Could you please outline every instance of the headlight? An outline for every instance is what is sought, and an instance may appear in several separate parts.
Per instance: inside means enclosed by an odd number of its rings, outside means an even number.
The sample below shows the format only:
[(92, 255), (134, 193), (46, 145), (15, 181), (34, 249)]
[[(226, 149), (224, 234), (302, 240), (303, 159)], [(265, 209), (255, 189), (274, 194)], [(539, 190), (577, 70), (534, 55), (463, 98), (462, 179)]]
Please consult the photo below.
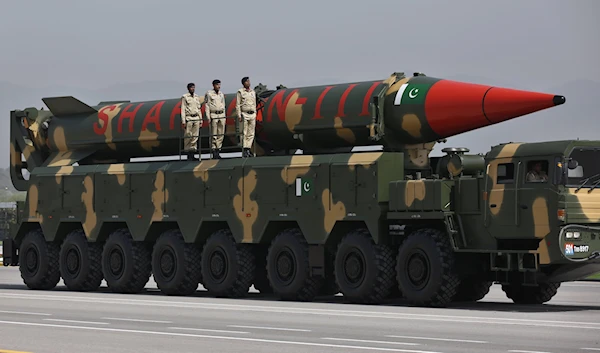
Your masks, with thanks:
[(580, 238), (580, 232), (573, 232), (573, 237), (576, 238)]
[(567, 239), (573, 238), (573, 232), (567, 232), (566, 234), (566, 238), (569, 238)]

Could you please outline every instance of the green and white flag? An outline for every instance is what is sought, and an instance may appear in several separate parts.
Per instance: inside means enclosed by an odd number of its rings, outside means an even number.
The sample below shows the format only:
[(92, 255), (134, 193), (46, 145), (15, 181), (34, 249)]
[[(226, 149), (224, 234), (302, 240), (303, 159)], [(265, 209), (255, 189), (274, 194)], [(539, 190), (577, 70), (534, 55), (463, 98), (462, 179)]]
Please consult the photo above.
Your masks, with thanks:
[(312, 182), (310, 179), (302, 178), (296, 178), (296, 185), (295, 183), (296, 189), (296, 196), (298, 197), (309, 194), (312, 192)]
[(428, 83), (422, 84), (408, 83), (404, 83), (399, 89), (395, 97), (394, 105), (407, 104), (424, 104), (425, 98), (429, 89), (432, 85)]

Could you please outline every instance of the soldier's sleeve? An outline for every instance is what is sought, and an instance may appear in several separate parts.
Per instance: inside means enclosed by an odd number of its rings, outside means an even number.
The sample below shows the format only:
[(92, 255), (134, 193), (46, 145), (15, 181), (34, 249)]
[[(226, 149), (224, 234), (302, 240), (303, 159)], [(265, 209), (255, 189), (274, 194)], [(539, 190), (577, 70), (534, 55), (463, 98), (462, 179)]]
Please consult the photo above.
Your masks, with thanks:
[(182, 124), (185, 124), (185, 117), (186, 101), (184, 96), (182, 96), (181, 101), (181, 120)]
[(205, 94), (204, 104), (205, 106), (205, 113), (206, 117), (209, 122), (211, 121), (209, 105), (208, 107), (209, 97), (209, 95), (208, 90)]
[(223, 108), (225, 112), (225, 116), (227, 119), (227, 109), (225, 96), (226, 95), (222, 94)]
[(236, 96), (236, 113), (238, 118), (242, 117), (241, 116), (241, 102), (240, 104), (241, 98), (241, 93), (238, 89)]

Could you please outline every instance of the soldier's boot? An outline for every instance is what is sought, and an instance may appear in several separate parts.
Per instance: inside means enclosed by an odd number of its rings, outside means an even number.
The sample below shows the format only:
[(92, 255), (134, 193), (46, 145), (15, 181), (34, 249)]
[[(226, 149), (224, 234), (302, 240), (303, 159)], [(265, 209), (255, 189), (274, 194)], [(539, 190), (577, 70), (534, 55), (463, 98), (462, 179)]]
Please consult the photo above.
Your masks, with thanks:
[(220, 149), (216, 149), (214, 153), (215, 153), (215, 159), (221, 159), (220, 154), (221, 149), (220, 151)]
[(191, 151), (187, 153), (187, 159), (190, 160), (197, 160), (199, 159), (195, 157), (195, 153)]
[(250, 157), (250, 149), (248, 148), (244, 148), (243, 153), (243, 157), (247, 158)]

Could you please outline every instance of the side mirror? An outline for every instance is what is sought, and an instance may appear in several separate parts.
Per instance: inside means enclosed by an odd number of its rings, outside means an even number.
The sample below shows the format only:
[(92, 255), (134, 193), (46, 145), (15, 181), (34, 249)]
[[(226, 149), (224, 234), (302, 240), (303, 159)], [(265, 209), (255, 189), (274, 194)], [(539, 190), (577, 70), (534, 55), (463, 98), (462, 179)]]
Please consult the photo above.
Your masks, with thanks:
[(568, 169), (573, 170), (577, 168), (578, 166), (578, 162), (576, 160), (572, 159), (570, 159), (567, 164)]

